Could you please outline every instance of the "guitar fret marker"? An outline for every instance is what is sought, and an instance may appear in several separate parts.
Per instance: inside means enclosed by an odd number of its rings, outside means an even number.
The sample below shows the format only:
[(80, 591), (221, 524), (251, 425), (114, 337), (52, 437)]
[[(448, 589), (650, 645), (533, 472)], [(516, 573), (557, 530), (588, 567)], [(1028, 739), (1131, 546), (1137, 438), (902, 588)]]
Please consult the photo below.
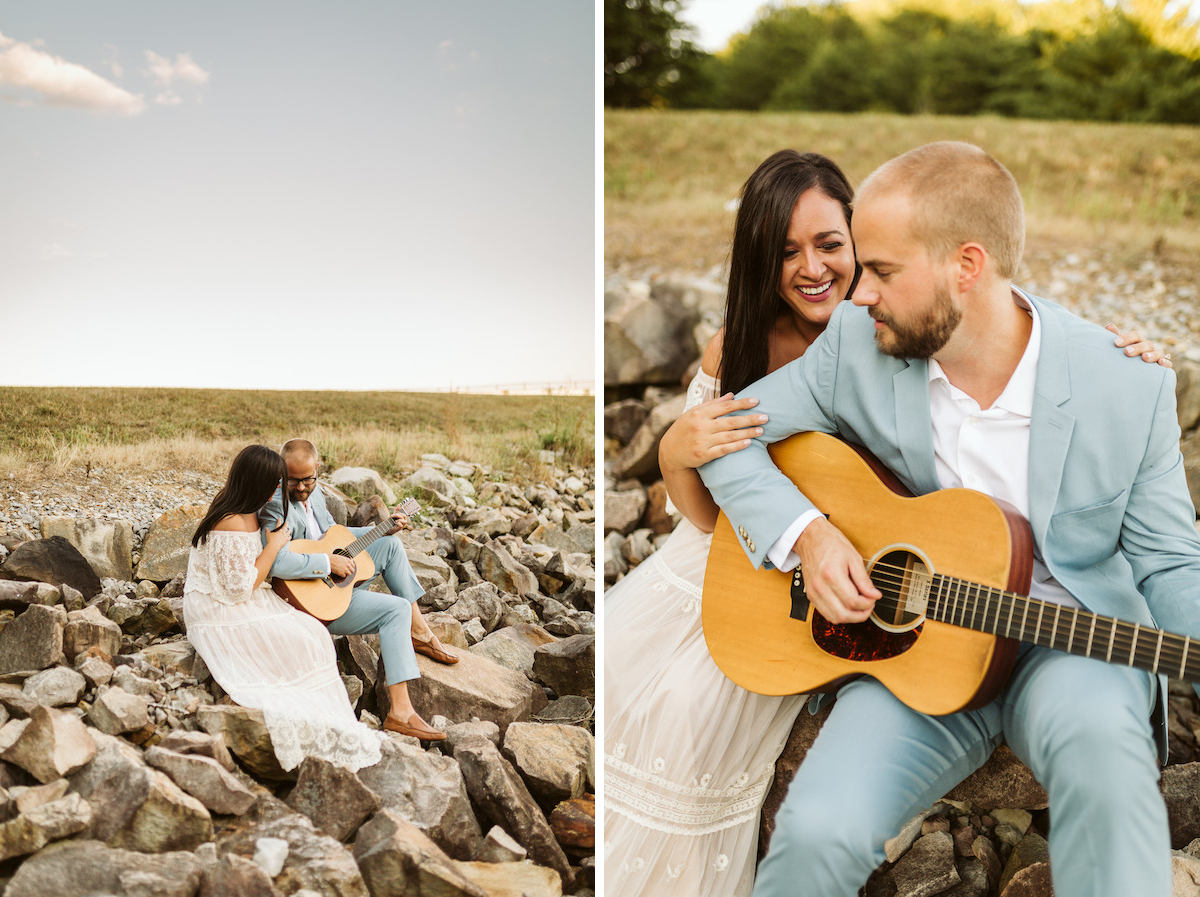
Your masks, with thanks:
[(1130, 650), (1129, 661), (1129, 665), (1131, 668), (1134, 664), (1134, 660), (1139, 633), (1140, 628), (1140, 624), (1135, 622)]
[(1179, 678), (1186, 678), (1185, 672), (1188, 653), (1190, 646), (1191, 639), (1185, 636), (1184, 641), (1184, 647), (1180, 665), (1180, 669)]
[(1079, 608), (1073, 608), (1074, 612), (1067, 643), (1066, 651), (1073, 652), (1073, 646), (1076, 628), (1078, 620)]
[(1097, 617), (1091, 616), (1088, 638), (1086, 648), (1084, 652), (1085, 655), (1090, 657), (1092, 652), (1092, 647), (1094, 636), (1097, 619)]
[(1158, 669), (1163, 639), (1165, 634), (1161, 629), (1158, 633), (1158, 637), (1151, 671), (1157, 673)]

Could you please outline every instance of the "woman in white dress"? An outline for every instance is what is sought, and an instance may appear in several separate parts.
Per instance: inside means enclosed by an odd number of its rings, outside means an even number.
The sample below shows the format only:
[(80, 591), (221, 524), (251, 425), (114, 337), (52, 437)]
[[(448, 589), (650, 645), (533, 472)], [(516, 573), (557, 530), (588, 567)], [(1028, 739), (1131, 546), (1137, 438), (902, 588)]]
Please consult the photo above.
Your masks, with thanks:
[[(701, 630), (701, 589), (717, 508), (695, 469), (705, 462), (746, 446), (764, 421), (760, 415), (722, 418), (731, 411), (752, 408), (756, 400), (731, 398), (734, 393), (801, 355), (825, 327), (837, 303), (848, 297), (858, 276), (849, 224), (853, 191), (839, 167), (822, 155), (784, 150), (766, 159), (744, 184), (735, 225), (724, 326), (708, 346), (688, 393), (687, 410), (662, 438), (659, 462), (671, 499), (684, 518), (661, 549), (605, 593), (604, 868), (606, 897), (739, 897), (750, 893), (754, 875), (760, 811), (779, 754), (806, 696), (767, 697), (746, 691), (725, 678), (710, 657)], [(1152, 363), (1164, 357), (1133, 331), (1115, 342)]]
[(289, 531), (283, 523), (262, 544), (257, 514), (278, 487), (286, 488), (287, 468), (281, 456), (266, 446), (252, 445), (242, 450), (233, 461), (227, 481), (215, 497), (192, 540), (183, 605), (187, 636), (215, 679), (238, 705), (262, 709), (280, 767), (291, 771), (308, 755), (356, 770), (379, 762), (382, 734), (357, 721), (338, 671), (333, 643), (327, 630), (316, 618), (295, 609), (273, 592), (266, 580), (277, 552), (289, 541)]

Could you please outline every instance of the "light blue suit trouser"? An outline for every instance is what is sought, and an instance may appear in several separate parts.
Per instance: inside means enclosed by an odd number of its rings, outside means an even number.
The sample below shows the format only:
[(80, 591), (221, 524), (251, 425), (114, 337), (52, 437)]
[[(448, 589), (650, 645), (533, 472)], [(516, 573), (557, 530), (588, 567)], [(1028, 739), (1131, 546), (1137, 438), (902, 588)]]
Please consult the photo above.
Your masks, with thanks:
[(769, 852), (758, 869), (754, 897), (853, 897), (884, 858), (884, 842), (983, 763), (1002, 737), (1048, 791), (1051, 818), (1050, 847), (1053, 887), (1057, 897), (1166, 897), (1171, 894), (1170, 840), (1165, 806), (1157, 786), (1158, 770), (1150, 718), (1157, 682), (1149, 673), (1032, 646), (1025, 649), (1003, 694), (980, 710), (933, 718), (908, 709), (874, 679), (858, 679), (841, 688), (834, 708), (804, 760), (777, 815)]
[(363, 588), (353, 590), (350, 606), (343, 615), (328, 624), (329, 631), (335, 635), (379, 634), (381, 655), (384, 661), (386, 684), (391, 685), (420, 677), (411, 635), (412, 606), (424, 593), (412, 569), (402, 544), (394, 535), (376, 539), (366, 550), (392, 594), (386, 594)]

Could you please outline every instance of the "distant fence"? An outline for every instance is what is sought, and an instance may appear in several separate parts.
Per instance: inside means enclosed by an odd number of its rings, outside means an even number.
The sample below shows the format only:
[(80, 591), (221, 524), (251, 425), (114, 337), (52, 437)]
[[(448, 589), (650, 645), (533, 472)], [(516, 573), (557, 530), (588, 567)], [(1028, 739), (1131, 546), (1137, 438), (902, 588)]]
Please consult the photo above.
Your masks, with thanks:
[(568, 380), (566, 381), (530, 381), (501, 384), (475, 385), (451, 385), (447, 387), (432, 388), (427, 391), (438, 392), (507, 395), (579, 395), (586, 396), (594, 394), (595, 380)]

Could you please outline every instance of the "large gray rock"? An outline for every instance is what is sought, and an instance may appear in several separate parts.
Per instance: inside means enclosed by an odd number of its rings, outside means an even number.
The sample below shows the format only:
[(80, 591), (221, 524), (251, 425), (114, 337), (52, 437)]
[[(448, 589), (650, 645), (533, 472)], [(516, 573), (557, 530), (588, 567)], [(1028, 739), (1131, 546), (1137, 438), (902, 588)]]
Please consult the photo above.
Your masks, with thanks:
[(680, 381), (690, 364), (700, 353), (693, 330), (698, 318), (696, 311), (687, 309), (672, 293), (655, 296), (645, 282), (606, 283), (604, 322), (604, 386), (647, 383), (674, 384)]
[(185, 754), (155, 746), (147, 750), (144, 756), (146, 764), (165, 773), (186, 792), (196, 798), (211, 812), (226, 815), (240, 815), (248, 812), (255, 802), (255, 792), (214, 759), (196, 754)]
[(191, 547), (190, 543), (197, 526), (207, 511), (205, 505), (187, 505), (164, 513), (153, 522), (144, 539), (136, 575), (138, 579), (166, 582), (180, 575), (185, 575)]
[(285, 808), (273, 810), (268, 818), (235, 831), (217, 841), (218, 852), (223, 855), (234, 854), (246, 857), (253, 856), (260, 839), (277, 839), (287, 842), (287, 854), (282, 870), (274, 879), (275, 888), (286, 895), (307, 889), (325, 897), (368, 897), (368, 891), (350, 851), (333, 838), (318, 832), (308, 818), (299, 813), (289, 812)]
[(415, 493), (424, 502), (440, 508), (453, 507), (455, 503), (456, 493), (452, 483), (446, 475), (431, 467), (421, 467), (403, 481), (402, 486), (405, 490)]
[(283, 897), (282, 893), (274, 886), (270, 876), (257, 864), (251, 860), (229, 852), (214, 865), (206, 866), (203, 870), (203, 877), (198, 897), (263, 897)]
[(573, 882), (574, 874), (543, 813), (515, 770), (491, 742), (484, 739), (471, 739), (456, 746), (454, 752), (471, 798), (487, 820), (502, 827), (529, 851), (530, 858), (559, 872), (565, 886)]
[(920, 838), (906, 854), (898, 860), (893, 870), (893, 876), (897, 886), (897, 897), (933, 897), (959, 883), (960, 877), (954, 862), (955, 856), (953, 839), (948, 832), (934, 832)]
[(41, 670), (55, 666), (64, 661), (63, 638), (67, 614), (61, 606), (32, 605), (0, 631), (0, 673)]
[(539, 680), (549, 686), (558, 695), (580, 695), (591, 700), (595, 699), (595, 637), (591, 635), (576, 635), (540, 647), (535, 651), (534, 674)]
[(88, 721), (92, 726), (109, 735), (117, 735), (142, 730), (149, 722), (148, 703), (145, 697), (128, 693), (117, 685), (108, 688), (98, 696), (88, 714)]
[(62, 596), (60, 588), (47, 583), (28, 581), (4, 580), (0, 578), (0, 610), (15, 610), (18, 614), (33, 604), (51, 606), (61, 602)]
[(373, 897), (385, 895), (437, 895), (441, 897), (489, 897), (492, 893), (473, 884), (458, 871), (456, 863), (418, 828), (395, 811), (386, 809), (381, 811), (360, 829), (354, 845), (354, 857)]
[(459, 649), (459, 664), (441, 665), (418, 654), (421, 678), (409, 682), (409, 691), (415, 705), (455, 721), (467, 721), (474, 717), (494, 722), (503, 732), (511, 722), (528, 720), (534, 710), (535, 690), (540, 694), (523, 674), (500, 666), (484, 658)]
[(660, 478), (658, 450), (662, 436), (683, 411), (686, 405), (686, 393), (681, 393), (675, 397), (655, 407), (629, 443), (608, 466), (609, 473), (618, 480), (632, 478), (646, 481)]
[(560, 876), (555, 870), (527, 862), (469, 862), (457, 864), (459, 871), (473, 883), (484, 890), (491, 897), (562, 897), (563, 885)]
[(74, 663), (80, 654), (92, 653), (109, 660), (121, 650), (122, 631), (119, 625), (106, 617), (93, 605), (81, 610), (70, 612), (67, 616), (67, 622), (63, 634), (63, 652), (68, 662)]
[(538, 647), (556, 641), (555, 637), (537, 624), (520, 623), (502, 628), (492, 632), (479, 642), (469, 648), (471, 653), (481, 656), (509, 669), (520, 672), (532, 677), (535, 652)]
[(627, 536), (636, 528), (647, 506), (647, 494), (644, 488), (623, 491), (606, 491), (604, 497), (604, 528), (606, 533), (615, 531)]
[(471, 536), (492, 539), (511, 532), (513, 522), (498, 509), (486, 507), (482, 508), (465, 509), (455, 515), (455, 531)]
[(22, 813), (16, 818), (0, 825), (0, 861), (36, 852), (51, 842), (81, 832), (91, 820), (92, 810), (89, 804), (76, 794), (70, 794)]
[(23, 769), (39, 781), (45, 783), (70, 775), (92, 761), (97, 749), (95, 741), (88, 728), (74, 715), (68, 712), (38, 706), (31, 709), (29, 717), (23, 720), (10, 720), (0, 731), (0, 758)]
[(175, 851), (156, 855), (121, 849), (112, 849), (94, 840), (78, 840), (52, 845), (30, 857), (19, 866), (4, 892), (5, 897), (96, 897), (100, 895), (136, 895), (140, 897), (195, 897), (201, 881), (202, 860), (189, 851)]
[(292, 780), (297, 773), (284, 771), (276, 758), (272, 741), (261, 710), (246, 708), (235, 705), (213, 705), (198, 708), (197, 721), (203, 730), (212, 735), (221, 735), (227, 747), (255, 777), (273, 780)]
[(502, 543), (496, 540), (491, 540), (481, 545), (476, 565), (483, 578), (496, 586), (503, 592), (524, 597), (532, 597), (538, 595), (538, 583), (535, 574), (520, 563)]
[(60, 536), (24, 542), (11, 552), (0, 567), (0, 578), (15, 580), (28, 580), (46, 583), (57, 586), (69, 585), (81, 593), (85, 600), (90, 600), (101, 591), (100, 579), (82, 554), (66, 539)]
[(594, 737), (585, 729), (574, 726), (534, 723), (514, 723), (509, 726), (504, 738), (502, 753), (515, 767), (533, 795), (544, 808), (551, 809), (559, 802), (583, 796), (589, 782), (595, 780)]
[(363, 498), (378, 495), (389, 505), (395, 505), (397, 501), (396, 495), (383, 479), (379, 473), (369, 468), (359, 467), (342, 467), (334, 471), (330, 476), (330, 482), (339, 490)]
[(63, 517), (45, 517), (42, 521), (42, 534), (44, 538), (59, 536), (66, 539), (77, 548), (100, 578), (114, 578), (125, 582), (133, 580), (132, 550), (133, 542), (133, 529), (130, 521), (93, 518)]
[(67, 667), (60, 666), (37, 673), (25, 680), (23, 690), (30, 698), (45, 706), (54, 707), (78, 703), (86, 688), (88, 682), (81, 673)]
[(411, 822), (452, 857), (466, 859), (473, 856), (482, 838), (458, 764), (434, 751), (425, 751), (396, 739), (390, 739), (383, 744), (381, 762), (358, 771), (357, 776), (364, 785), (377, 795), (383, 808), (392, 809)]
[(362, 783), (360, 779), (350, 770), (315, 757), (308, 757), (300, 765), (297, 783), (286, 801), (289, 806), (309, 817), (317, 829), (339, 841), (345, 842), (352, 838), (359, 828), (380, 806), (379, 797)]
[(213, 838), (211, 815), (201, 803), (178, 787), (167, 775), (146, 765), (137, 750), (119, 738), (97, 733), (97, 752), (91, 762), (70, 777), (72, 791), (79, 794), (98, 810), (84, 833), (85, 837), (103, 841), (112, 846), (153, 853), (175, 850), (190, 850)]
[(465, 588), (457, 593), (457, 600), (445, 612), (464, 623), (476, 618), (487, 633), (493, 631), (501, 621), (506, 605), (499, 593), (496, 586), (489, 582)]

